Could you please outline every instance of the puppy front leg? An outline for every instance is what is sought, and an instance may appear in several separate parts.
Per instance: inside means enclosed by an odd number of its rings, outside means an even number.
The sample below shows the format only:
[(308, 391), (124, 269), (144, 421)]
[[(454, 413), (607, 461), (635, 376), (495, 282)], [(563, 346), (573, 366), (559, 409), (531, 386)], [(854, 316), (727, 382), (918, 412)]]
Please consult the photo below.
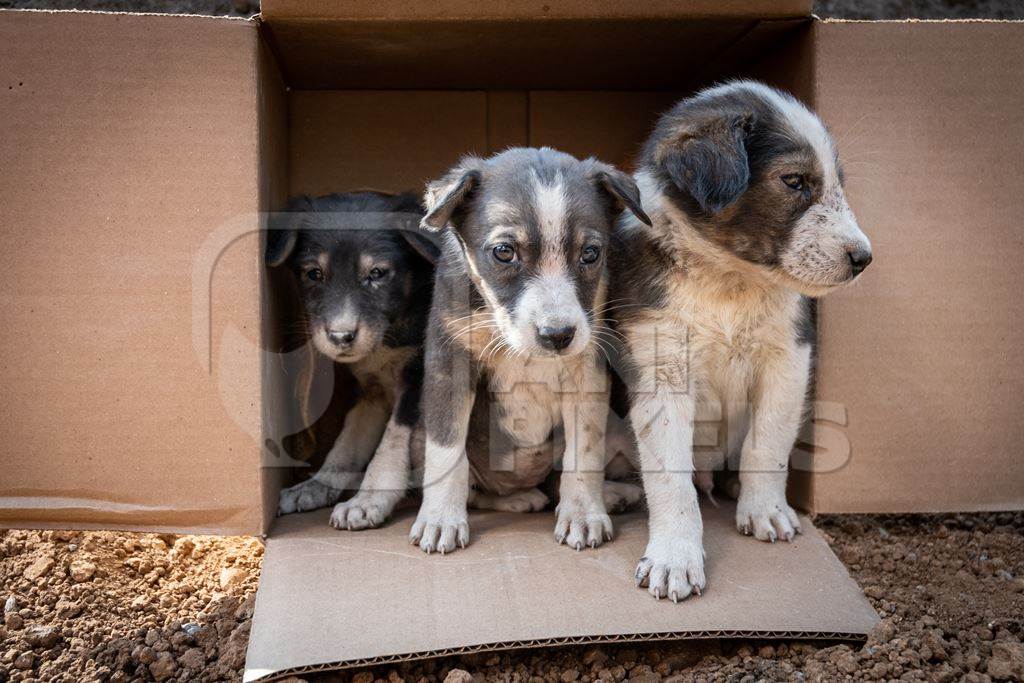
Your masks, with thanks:
[(335, 503), (345, 489), (349, 488), (356, 482), (366, 463), (372, 456), (387, 422), (389, 413), (388, 407), (382, 400), (361, 400), (346, 415), (342, 430), (328, 454), (320, 470), (312, 477), (280, 492), (278, 514), (280, 515), (317, 509)]
[(435, 550), (443, 554), (465, 546), (469, 541), (467, 506), (469, 493), (469, 464), (465, 449), (469, 421), (475, 395), (475, 373), (469, 353), (453, 343), (446, 353), (428, 340), (423, 409), (426, 437), (423, 471), (423, 497), (419, 512), (410, 533), (410, 541), (429, 554)]
[(385, 521), (404, 496), (409, 485), (412, 433), (419, 418), (420, 391), (418, 386), (403, 388), (396, 402), (389, 421), (375, 453), (368, 466), (357, 494), (347, 501), (337, 504), (332, 513), (330, 522), (336, 529), (358, 530), (377, 527)]
[(643, 484), (649, 510), (649, 539), (644, 555), (640, 560), (636, 572), (637, 586), (648, 586), (648, 591), (656, 598), (668, 597), (674, 601), (685, 599), (692, 593), (700, 594), (706, 584), (702, 538), (702, 523), (696, 489), (692, 481), (693, 465), (692, 447), (695, 406), (692, 396), (660, 388), (654, 394), (633, 395), (630, 417), (637, 439)]
[[(609, 406), (605, 370), (598, 360), (588, 358), (582, 365), (583, 383), (572, 391), (565, 391), (561, 397), (561, 411), (565, 436), (565, 447), (560, 478), (559, 501), (556, 511), (555, 539), (579, 551), (586, 546), (593, 548), (613, 537), (613, 527), (604, 502), (605, 435)], [(601, 388), (597, 393), (589, 390)]]
[(810, 346), (800, 346), (766, 360), (759, 369), (753, 394), (752, 423), (742, 446), (740, 464), (740, 492), (737, 508), (736, 524), (739, 530), (760, 540), (774, 542), (778, 537), (790, 542), (801, 529), (798, 517), (786, 500), (786, 486), (789, 456), (799, 432), (805, 404), (810, 368)]

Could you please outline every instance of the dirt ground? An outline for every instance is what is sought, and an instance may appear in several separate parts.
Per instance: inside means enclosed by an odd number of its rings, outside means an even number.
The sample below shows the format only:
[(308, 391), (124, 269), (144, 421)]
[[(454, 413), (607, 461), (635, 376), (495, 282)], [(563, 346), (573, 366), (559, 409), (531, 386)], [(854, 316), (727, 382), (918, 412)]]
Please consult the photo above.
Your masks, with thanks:
[[(386, 667), (317, 678), (362, 683), (412, 681), (557, 683), (686, 681), (875, 680), (987, 681), (1024, 679), (1024, 513), (893, 517), (869, 516), (820, 517), (817, 522), (883, 619), (864, 646), (815, 642), (710, 641), (567, 648), (474, 655)], [(0, 531), (0, 601), (4, 606), (4, 624), (0, 628), (0, 681), (238, 680), (242, 669), (263, 548), (257, 539), (90, 532)]]

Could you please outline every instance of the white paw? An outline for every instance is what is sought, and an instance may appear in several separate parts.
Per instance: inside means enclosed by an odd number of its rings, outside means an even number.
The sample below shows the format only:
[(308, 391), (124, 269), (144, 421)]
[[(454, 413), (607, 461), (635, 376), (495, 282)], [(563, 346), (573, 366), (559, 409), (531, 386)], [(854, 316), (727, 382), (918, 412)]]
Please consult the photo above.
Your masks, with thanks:
[(334, 488), (325, 484), (313, 477), (294, 486), (284, 489), (280, 492), (279, 499), (278, 515), (282, 515), (313, 510), (328, 506), (336, 502), (341, 496), (342, 488)]
[(359, 530), (378, 527), (386, 520), (394, 506), (392, 496), (376, 492), (365, 492), (361, 491), (347, 501), (335, 505), (330, 518), (331, 527), (341, 530)]
[(425, 511), (422, 507), (410, 532), (410, 543), (418, 545), (424, 552), (431, 553), (435, 551), (445, 554), (453, 551), (457, 548), (465, 548), (469, 541), (469, 529), (467, 516), (465, 510), (460, 511), (450, 510), (438, 513)]
[(692, 594), (700, 595), (706, 586), (706, 578), (704, 568), (704, 553), (700, 540), (683, 537), (677, 537), (659, 541), (652, 538), (648, 544), (644, 555), (639, 561), (635, 575), (637, 587), (647, 587), (649, 593), (657, 599), (668, 598), (675, 602), (687, 599)]
[(603, 496), (605, 508), (609, 514), (618, 514), (638, 504), (643, 496), (643, 492), (641, 487), (627, 482), (605, 481), (603, 485)]
[(596, 548), (605, 541), (610, 541), (613, 537), (613, 527), (612, 522), (602, 503), (586, 502), (576, 496), (559, 503), (556, 509), (556, 523), (554, 532), (556, 540), (559, 544), (563, 543), (578, 551), (585, 547)]
[(542, 492), (535, 488), (519, 491), (509, 495), (496, 498), (494, 502), (494, 510), (512, 512), (535, 512), (543, 510), (548, 502), (548, 497)]
[(797, 515), (781, 495), (767, 494), (745, 493), (746, 489), (741, 489), (736, 512), (736, 524), (739, 531), (746, 535), (752, 535), (759, 540), (773, 542), (779, 539), (790, 541), (802, 530)]

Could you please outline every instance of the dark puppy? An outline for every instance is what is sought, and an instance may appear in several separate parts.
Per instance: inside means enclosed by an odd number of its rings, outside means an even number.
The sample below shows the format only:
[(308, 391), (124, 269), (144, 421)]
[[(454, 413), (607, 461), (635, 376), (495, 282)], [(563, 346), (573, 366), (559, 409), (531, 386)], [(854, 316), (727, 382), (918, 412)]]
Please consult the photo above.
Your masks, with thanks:
[(845, 199), (840, 165), (834, 143), (820, 120), (793, 97), (755, 82), (741, 81), (709, 89), (681, 102), (664, 115), (645, 147), (636, 178), (654, 226), (625, 217), (616, 233), (622, 245), (613, 255), (613, 316), (626, 342), (624, 375), (630, 390), (630, 418), (637, 440), (650, 518), (650, 539), (635, 576), (655, 597), (682, 599), (705, 588), (702, 525), (692, 478), (694, 418), (702, 402), (727, 419), (729, 457), (739, 454), (740, 490), (736, 527), (763, 540), (792, 539), (801, 526), (785, 495), (787, 464), (803, 416), (811, 357), (807, 299), (852, 281), (871, 261), (871, 250)]
[(337, 362), (347, 364), (359, 384), (358, 401), (346, 417), (344, 427), (321, 469), (311, 478), (280, 493), (279, 514), (313, 509), (334, 503), (367, 470), (356, 496), (336, 506), (330, 521), (335, 527), (357, 529), (382, 523), (408, 487), (410, 435), (417, 422), (422, 366), (421, 351), (431, 292), (436, 247), (416, 229), (423, 212), (417, 199), (409, 194), (393, 196), (374, 192), (356, 192), (315, 198), (297, 197), (274, 222), (266, 260), (271, 267), (288, 267), (297, 279), (302, 301), (306, 331), (317, 350)]
[[(555, 150), (518, 148), (487, 159), (469, 157), (427, 188), (424, 230), (441, 234), (444, 241), (425, 349), (424, 424), (426, 435), (423, 502), (410, 539), (426, 551), (448, 552), (468, 542), (467, 503), (476, 484), (492, 492), (511, 494), (516, 491), (544, 499), (536, 487), (552, 469), (551, 449), (558, 434), (564, 434), (564, 452), (555, 537), (575, 547), (597, 546), (613, 532), (604, 501), (605, 429), (608, 405), (606, 370), (598, 345), (608, 342), (602, 313), (607, 285), (606, 257), (613, 220), (625, 206), (645, 221), (633, 179), (593, 159), (581, 161)], [(479, 384), (490, 410), (483, 447), (467, 449), (467, 433)], [(481, 441), (480, 430), (474, 430), (472, 443)]]

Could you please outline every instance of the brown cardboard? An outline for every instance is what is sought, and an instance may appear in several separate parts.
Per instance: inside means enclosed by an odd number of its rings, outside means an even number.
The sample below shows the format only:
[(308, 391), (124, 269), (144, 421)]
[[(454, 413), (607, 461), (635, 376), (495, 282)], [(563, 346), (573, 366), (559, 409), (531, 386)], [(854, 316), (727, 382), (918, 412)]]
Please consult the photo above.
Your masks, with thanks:
[(260, 430), (258, 254), (257, 29), (251, 22), (215, 18), (0, 11), (0, 223), (4, 247), (0, 252), (0, 382), (4, 396), (0, 422), (0, 525), (145, 529), (194, 532), (259, 533), (261, 526), (257, 440)]
[(319, 21), (346, 21), (395, 19), (421, 21), (457, 21), (491, 19), (509, 22), (539, 19), (588, 19), (593, 18), (617, 20), (635, 18), (658, 19), (733, 16), (749, 18), (767, 18), (802, 17), (810, 14), (812, 4), (810, 0), (650, 0), (640, 3), (623, 0), (562, 0), (555, 2), (544, 0), (507, 0), (503, 2), (482, 3), (471, 0), (441, 0), (437, 2), (425, 3), (414, 0), (394, 0), (384, 3), (367, 0), (349, 0), (343, 3), (332, 0), (264, 0), (261, 4), (261, 18), (269, 22), (293, 19), (307, 19)]
[(1019, 123), (1024, 104), (1024, 24), (1017, 22), (822, 23), (815, 25), (815, 103), (836, 134), (847, 171), (849, 201), (874, 245), (875, 260), (857, 286), (822, 299), (819, 310), (818, 399), (846, 408), (848, 460), (838, 471), (813, 476), (813, 509), (834, 512), (881, 512), (1019, 509), (1024, 506), (1024, 472), (1019, 455), (1024, 432), (1020, 400), (1024, 393), (1024, 367), (1019, 346), (1024, 333), (1024, 279), (1021, 217), (1024, 213), (1024, 140)]
[(805, 532), (791, 544), (762, 544), (735, 531), (732, 506), (705, 506), (705, 537), (710, 583), (705, 595), (677, 604), (657, 600), (634, 586), (633, 572), (646, 542), (646, 525), (641, 512), (615, 518), (617, 539), (597, 549), (577, 552), (554, 543), (551, 514), (472, 514), (473, 543), (451, 556), (427, 556), (407, 541), (411, 510), (380, 530), (343, 533), (328, 527), (326, 511), (282, 518), (268, 541), (249, 644), (244, 680), (248, 681), (445, 654), (599, 641), (610, 642), (753, 635), (798, 638), (856, 639), (869, 632), (879, 618), (809, 520), (803, 520)]

